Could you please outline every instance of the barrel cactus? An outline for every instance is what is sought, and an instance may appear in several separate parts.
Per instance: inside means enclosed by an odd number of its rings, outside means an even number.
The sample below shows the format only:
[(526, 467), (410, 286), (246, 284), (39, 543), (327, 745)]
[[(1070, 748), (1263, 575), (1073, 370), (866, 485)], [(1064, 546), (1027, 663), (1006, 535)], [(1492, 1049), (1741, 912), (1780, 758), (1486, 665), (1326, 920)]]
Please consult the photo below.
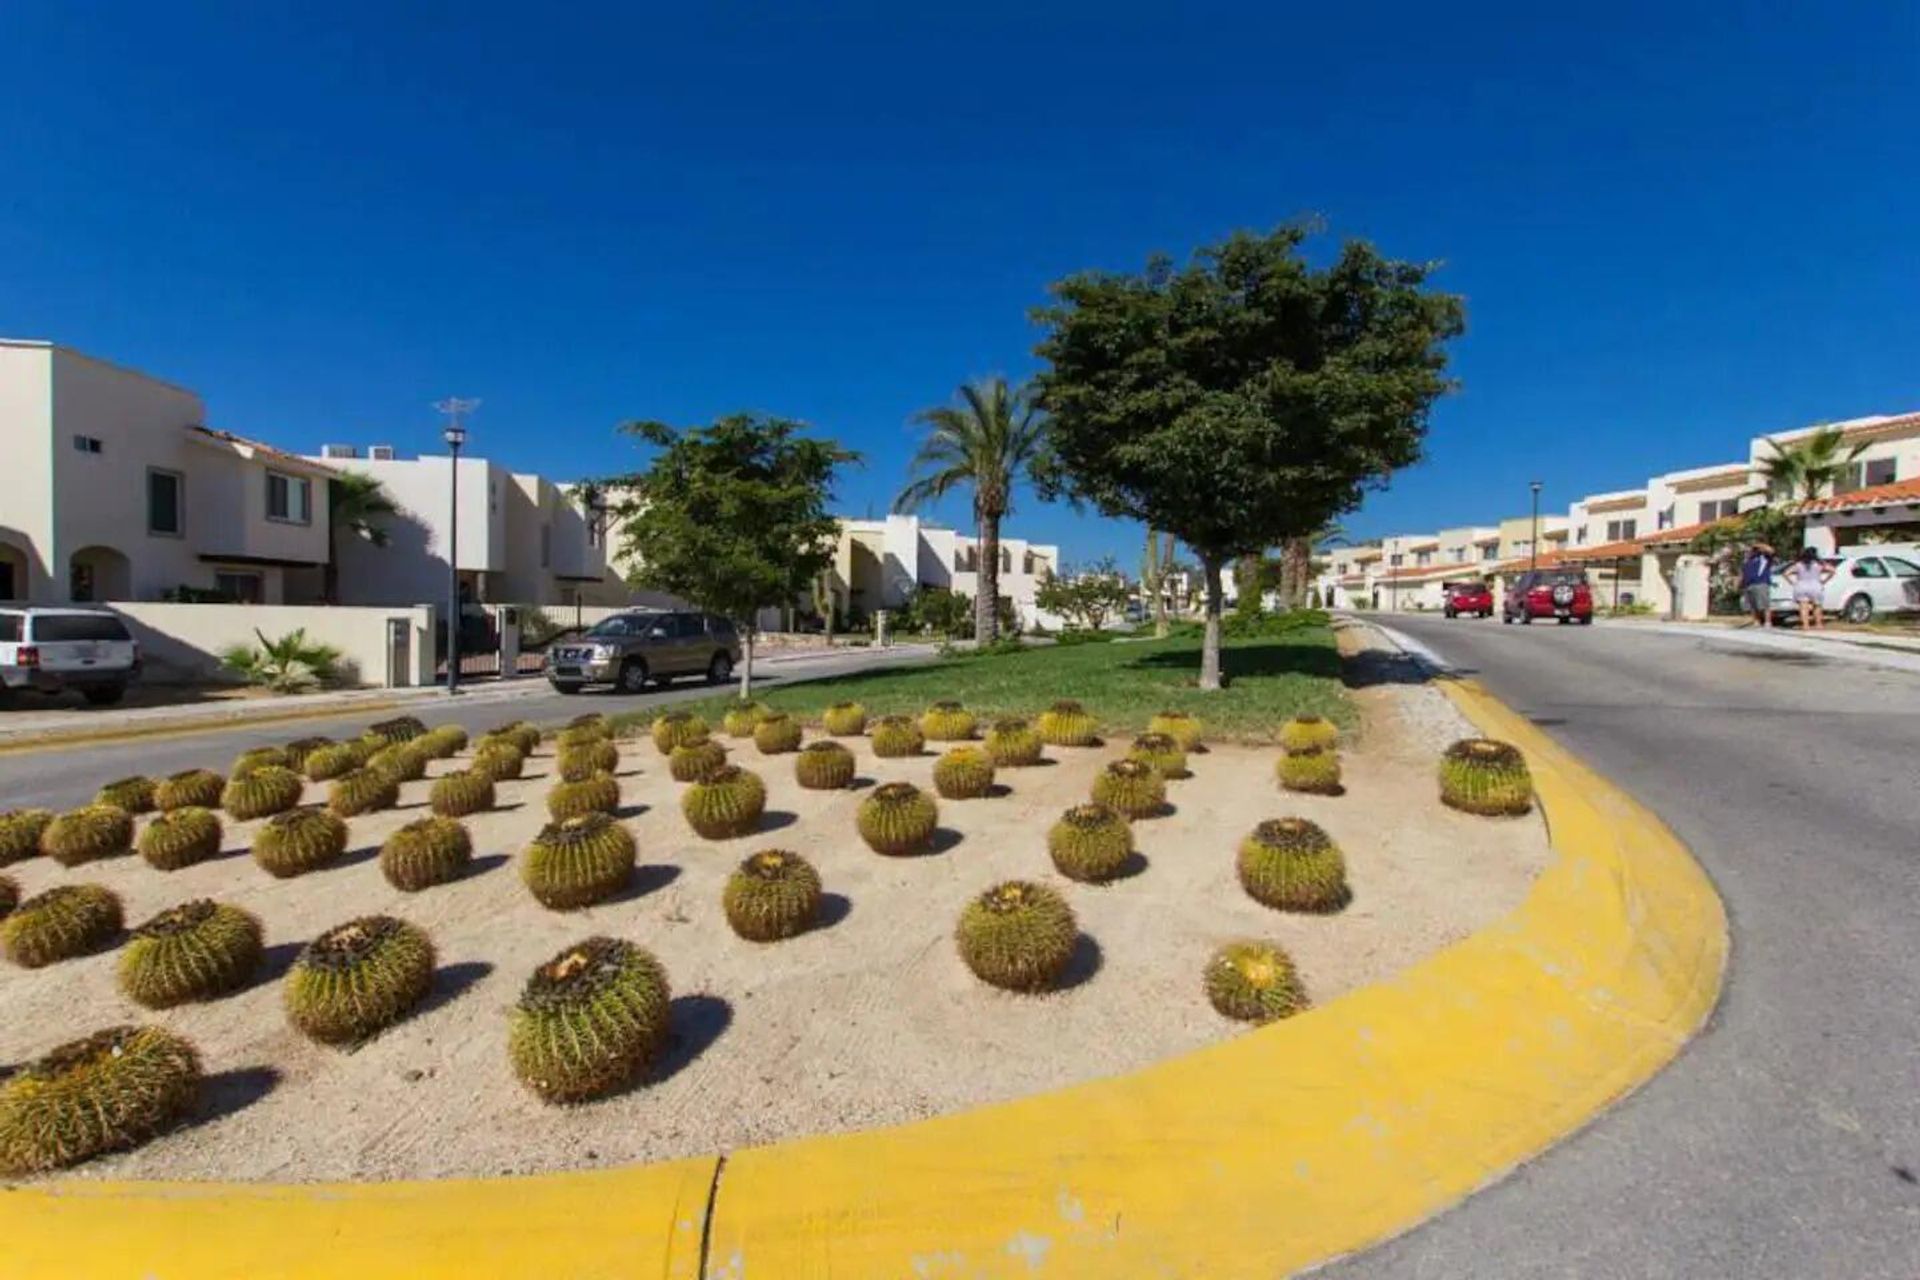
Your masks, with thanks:
[(588, 741), (559, 744), (556, 755), (557, 774), (563, 781), (572, 782), (582, 781), (598, 773), (612, 774), (619, 765), (619, 751), (612, 739), (596, 739)]
[(1213, 952), (1204, 971), (1204, 986), (1210, 1003), (1223, 1016), (1241, 1021), (1268, 1022), (1294, 1014), (1307, 1007), (1308, 1001), (1292, 959), (1281, 948), (1265, 943), (1248, 941), (1230, 943)]
[(934, 787), (939, 796), (946, 799), (971, 799), (987, 795), (993, 784), (995, 773), (994, 761), (989, 753), (981, 747), (967, 745), (950, 748), (936, 761), (933, 771)]
[(1108, 763), (1095, 778), (1092, 787), (1092, 799), (1117, 811), (1130, 819), (1150, 817), (1162, 813), (1166, 807), (1166, 792), (1164, 780), (1153, 766), (1134, 759), (1124, 759)]
[(430, 805), (433, 813), (445, 818), (458, 818), (491, 809), (496, 801), (495, 784), (490, 774), (480, 770), (466, 770), (446, 774), (434, 780), (430, 792)]
[(1264, 905), (1280, 910), (1325, 914), (1345, 908), (1351, 898), (1345, 872), (1344, 856), (1325, 831), (1313, 822), (1298, 818), (1262, 821), (1239, 846), (1237, 861), (1238, 876), (1246, 893)]
[(786, 754), (798, 750), (802, 742), (803, 732), (800, 722), (786, 713), (770, 710), (754, 728), (753, 741), (762, 755)]
[(211, 809), (189, 806), (172, 809), (156, 815), (141, 832), (138, 842), (138, 850), (143, 859), (157, 871), (174, 871), (216, 856), (222, 848), (223, 830), (219, 816)]
[(221, 807), (233, 818), (244, 821), (268, 817), (291, 809), (299, 803), (304, 791), (304, 783), (300, 776), (284, 766), (263, 765), (247, 771), (234, 773), (221, 792)]
[(11, 913), (20, 902), (19, 884), (11, 877), (0, 875), (0, 919)]
[(96, 793), (92, 803), (99, 805), (113, 805), (133, 815), (154, 811), (156, 785), (153, 779), (143, 776), (130, 776), (103, 785)]
[(41, 838), (43, 852), (64, 867), (70, 867), (91, 861), (123, 855), (131, 851), (134, 831), (133, 818), (124, 810), (115, 805), (93, 804), (57, 815), (46, 827)]
[(328, 866), (344, 854), (349, 836), (347, 824), (337, 813), (316, 807), (295, 809), (269, 819), (255, 834), (251, 855), (257, 864), (275, 878), (292, 878)]
[(1204, 729), (1203, 722), (1197, 717), (1185, 711), (1168, 709), (1160, 711), (1150, 718), (1148, 732), (1165, 734), (1173, 738), (1184, 752), (1191, 753), (1202, 743)]
[(484, 739), (511, 741), (519, 750), (522, 756), (530, 755), (537, 749), (542, 737), (540, 730), (523, 720), (517, 720), (496, 727), (484, 735)]
[(758, 776), (737, 766), (725, 765), (690, 785), (680, 798), (683, 813), (692, 829), (703, 838), (718, 839), (745, 835), (757, 829), (766, 801), (766, 787)]
[(261, 922), (240, 908), (204, 899), (188, 902), (161, 912), (134, 929), (120, 956), (117, 977), (122, 991), (137, 1003), (154, 1010), (218, 997), (242, 988), (257, 970), (263, 951)]
[(306, 774), (312, 781), (330, 781), (351, 770), (362, 767), (371, 753), (361, 741), (339, 743), (318, 748), (306, 758)]
[(934, 703), (923, 712), (919, 721), (919, 727), (925, 739), (931, 741), (952, 741), (972, 739), (976, 726), (976, 717), (958, 701), (942, 700)]
[(562, 952), (533, 972), (511, 1016), (507, 1048), (514, 1073), (537, 1097), (554, 1104), (582, 1103), (614, 1093), (637, 1081), (666, 1042), (670, 1025), (670, 988), (665, 970), (650, 953), (626, 941), (594, 936)]
[(811, 790), (832, 790), (843, 789), (851, 785), (856, 773), (856, 762), (851, 752), (836, 740), (824, 739), (809, 744), (796, 754), (795, 763), (796, 779), (801, 787)]
[(978, 978), (992, 985), (1013, 991), (1038, 992), (1053, 988), (1071, 960), (1080, 933), (1071, 907), (1055, 890), (1033, 882), (1011, 881), (997, 885), (969, 901), (960, 918), (955, 938), (964, 963)]
[(1338, 727), (1330, 720), (1316, 714), (1305, 714), (1294, 717), (1283, 724), (1280, 731), (1280, 741), (1283, 748), (1289, 751), (1299, 751), (1313, 749), (1331, 749), (1337, 744), (1339, 737)]
[(551, 817), (557, 821), (590, 813), (613, 814), (620, 806), (620, 788), (618, 782), (610, 773), (600, 772), (577, 782), (559, 782), (552, 786), (546, 795), (546, 806)]
[(856, 813), (856, 826), (862, 838), (875, 852), (890, 856), (898, 856), (918, 852), (930, 847), (939, 820), (936, 801), (912, 783), (894, 782), (879, 785), (861, 801)]
[(799, 935), (813, 923), (821, 902), (821, 883), (817, 872), (802, 856), (788, 851), (770, 850), (749, 855), (729, 878), (723, 890), (723, 913), (738, 936), (751, 941), (768, 942)]
[(1481, 737), (1456, 741), (1443, 754), (1439, 773), (1441, 800), (1448, 806), (1465, 812), (1489, 816), (1507, 816), (1527, 813), (1531, 809), (1533, 792), (1530, 772), (1521, 751), (1509, 744)]
[(1048, 846), (1053, 863), (1061, 873), (1076, 881), (1098, 883), (1111, 880), (1123, 872), (1135, 853), (1131, 826), (1123, 815), (1102, 804), (1082, 804), (1067, 810), (1049, 831)]
[(1038, 717), (1036, 728), (1044, 743), (1056, 746), (1078, 747), (1095, 745), (1098, 741), (1098, 724), (1080, 702), (1070, 699), (1062, 699), (1054, 702)]
[(19, 1070), (0, 1087), (0, 1176), (16, 1177), (71, 1167), (105, 1153), (137, 1147), (188, 1117), (199, 1095), (202, 1077), (198, 1054), (189, 1041), (160, 1027), (117, 1026), (62, 1045)]
[(1332, 748), (1309, 748), (1301, 750), (1284, 752), (1276, 764), (1276, 773), (1282, 788), (1298, 793), (1336, 795), (1342, 791), (1341, 768), (1337, 751)]
[(432, 728), (419, 741), (430, 756), (436, 759), (447, 759), (465, 749), (470, 737), (464, 727), (448, 724)]
[(42, 834), (55, 817), (53, 812), (45, 809), (30, 808), (11, 810), (0, 813), (0, 865), (8, 865), (40, 854)]
[(996, 765), (1002, 767), (1024, 767), (1038, 764), (1043, 757), (1044, 744), (1039, 734), (1026, 719), (1009, 717), (995, 720), (989, 728), (983, 744)]
[(627, 885), (638, 857), (632, 835), (605, 813), (591, 813), (549, 824), (542, 829), (521, 857), (522, 880), (539, 903), (555, 910), (570, 910), (590, 906), (609, 898)]
[(727, 764), (726, 749), (709, 738), (697, 742), (674, 747), (669, 756), (669, 773), (676, 782), (691, 782), (699, 780)]
[(389, 745), (409, 742), (425, 735), (429, 730), (423, 722), (414, 716), (401, 716), (370, 724), (364, 735)]
[(472, 840), (464, 825), (454, 818), (435, 816), (415, 820), (394, 831), (383, 843), (379, 853), (379, 865), (388, 882), (402, 891), (413, 892), (458, 879), (471, 864), (473, 853)]
[(834, 736), (861, 736), (867, 731), (867, 710), (859, 702), (841, 701), (828, 706), (823, 713), (822, 720), (825, 732)]
[(918, 756), (924, 747), (924, 737), (918, 725), (908, 717), (888, 714), (874, 721), (869, 732), (872, 749), (876, 757), (895, 758)]
[(727, 735), (734, 738), (744, 738), (752, 735), (760, 720), (767, 712), (767, 708), (757, 701), (743, 700), (730, 705), (722, 716), (722, 728)]
[(283, 997), (289, 1020), (298, 1030), (322, 1044), (345, 1045), (360, 1042), (400, 1020), (426, 997), (431, 985), (435, 959), (432, 943), (424, 932), (408, 922), (389, 916), (369, 916), (350, 921), (323, 932), (302, 949), (288, 974)]
[(0, 923), (0, 946), (9, 961), (24, 968), (36, 968), (88, 953), (113, 938), (123, 925), (121, 900), (108, 889), (95, 884), (59, 885), (24, 901)]
[(683, 710), (664, 712), (653, 721), (650, 732), (657, 751), (668, 756), (675, 748), (705, 741), (709, 736), (709, 727), (703, 719)]
[(1165, 779), (1173, 780), (1188, 777), (1189, 773), (1186, 751), (1171, 734), (1149, 732), (1135, 738), (1128, 754), (1129, 758), (1150, 765)]
[(384, 773), (400, 783), (422, 779), (425, 775), (431, 758), (421, 739), (390, 745), (376, 750), (367, 760), (364, 768)]
[(476, 749), (472, 759), (472, 770), (483, 773), (497, 781), (520, 778), (524, 768), (525, 754), (516, 743), (505, 738), (483, 740)]
[(207, 808), (218, 808), (226, 779), (215, 771), (204, 769), (192, 769), (173, 774), (155, 784), (154, 805), (162, 813), (186, 807)]
[(595, 712), (576, 716), (563, 727), (559, 736), (562, 740), (579, 741), (591, 738), (610, 739), (614, 737), (614, 730), (610, 718), (603, 713)]
[(368, 766), (351, 770), (335, 778), (329, 785), (327, 804), (333, 813), (343, 817), (356, 816), (393, 807), (399, 800), (400, 783), (393, 775), (383, 770)]
[(258, 769), (267, 767), (291, 768), (291, 758), (282, 747), (269, 746), (244, 750), (235, 760), (229, 771), (229, 778), (238, 778)]

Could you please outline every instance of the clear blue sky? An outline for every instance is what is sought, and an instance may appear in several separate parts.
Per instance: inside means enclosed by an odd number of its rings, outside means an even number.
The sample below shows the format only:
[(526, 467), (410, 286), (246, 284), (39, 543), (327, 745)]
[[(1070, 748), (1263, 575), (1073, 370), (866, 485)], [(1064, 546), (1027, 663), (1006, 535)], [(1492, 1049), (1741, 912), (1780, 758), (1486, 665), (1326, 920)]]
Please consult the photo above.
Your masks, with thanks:
[[(1032, 369), (1029, 310), (1052, 279), (1312, 213), (1399, 256), (1445, 260), (1441, 283), (1468, 296), (1470, 333), (1455, 349), (1463, 389), (1436, 413), (1428, 458), (1347, 523), (1363, 535), (1520, 513), (1529, 478), (1545, 480), (1548, 508), (1667, 469), (1731, 459), (1753, 432), (1920, 404), (1920, 6), (1888, 5), (1129, 5), (1095, 4), (611, 6), (589, 18), (572, 6), (311, 6), (305, 20), (270, 16), (250, 6), (14, 4), (0, 49), (0, 334), (50, 338), (200, 389), (214, 425), (308, 450), (329, 439), (434, 448), (433, 398), (481, 395), (474, 446), (503, 463), (564, 479), (618, 469), (630, 459), (610, 428), (631, 416), (690, 423), (742, 408), (802, 417), (868, 454), (842, 488), (846, 511), (885, 510), (913, 444), (904, 419), (970, 375)], [(1070, 562), (1110, 550), (1137, 560), (1135, 531), (1025, 500), (1011, 531), (1064, 544)]]

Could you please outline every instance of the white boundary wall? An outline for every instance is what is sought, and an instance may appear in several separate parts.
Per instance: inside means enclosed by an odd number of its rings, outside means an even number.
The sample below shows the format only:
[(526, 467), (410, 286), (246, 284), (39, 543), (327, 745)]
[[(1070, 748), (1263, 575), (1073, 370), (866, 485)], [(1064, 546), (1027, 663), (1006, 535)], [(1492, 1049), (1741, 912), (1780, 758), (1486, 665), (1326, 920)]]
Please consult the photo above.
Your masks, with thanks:
[[(344, 683), (370, 687), (418, 686), (434, 682), (434, 614), (428, 606), (370, 607), (242, 605), (130, 602), (112, 602), (106, 606), (126, 619), (141, 647), (145, 680), (155, 683), (229, 682), (234, 678), (220, 662), (220, 653), (235, 644), (259, 645), (257, 631), (274, 640), (296, 629), (304, 629), (308, 638), (339, 648), (348, 667)], [(406, 629), (407, 669), (390, 671), (391, 622)]]

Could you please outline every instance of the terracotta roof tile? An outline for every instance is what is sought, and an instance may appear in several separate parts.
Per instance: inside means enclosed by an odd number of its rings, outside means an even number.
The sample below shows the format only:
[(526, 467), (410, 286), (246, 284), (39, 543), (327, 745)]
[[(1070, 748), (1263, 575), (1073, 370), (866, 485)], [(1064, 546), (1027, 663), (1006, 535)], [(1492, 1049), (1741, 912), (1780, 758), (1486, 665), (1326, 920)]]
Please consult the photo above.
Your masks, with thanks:
[(1831, 497), (1802, 502), (1794, 508), (1800, 515), (1894, 504), (1920, 502), (1920, 478), (1910, 478), (1856, 490)]

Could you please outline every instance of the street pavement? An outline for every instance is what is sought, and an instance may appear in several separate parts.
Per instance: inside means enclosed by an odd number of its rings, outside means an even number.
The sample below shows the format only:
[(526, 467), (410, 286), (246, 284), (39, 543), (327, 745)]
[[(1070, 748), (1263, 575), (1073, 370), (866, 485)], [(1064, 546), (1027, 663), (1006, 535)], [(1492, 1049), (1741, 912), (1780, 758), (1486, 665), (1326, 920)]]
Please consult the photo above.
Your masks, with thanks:
[(1659, 813), (1692, 848), (1727, 902), (1733, 934), (1730, 980), (1711, 1024), (1669, 1069), (1574, 1138), (1402, 1239), (1325, 1269), (1336, 1277), (1899, 1278), (1920, 1277), (1920, 785), (1920, 674), (1827, 657), (1814, 646), (1791, 650), (1619, 625), (1504, 627), (1496, 621), (1396, 615), (1381, 620), (1477, 680)]
[[(102, 782), (134, 774), (160, 775), (197, 767), (225, 770), (242, 750), (305, 736), (351, 736), (373, 720), (400, 714), (415, 715), (431, 725), (454, 722), (475, 733), (518, 718), (541, 724), (556, 723), (596, 710), (612, 714), (709, 696), (720, 690), (697, 682), (680, 682), (633, 697), (597, 689), (563, 696), (537, 680), (533, 690), (511, 697), (496, 696), (498, 686), (478, 685), (473, 694), (413, 702), (401, 709), (358, 710), (252, 727), (243, 725), (164, 736), (0, 754), (0, 809), (34, 806), (61, 809), (86, 802)], [(755, 687), (769, 689), (861, 671), (928, 661), (936, 650), (922, 646), (884, 649), (849, 648), (755, 664)]]

